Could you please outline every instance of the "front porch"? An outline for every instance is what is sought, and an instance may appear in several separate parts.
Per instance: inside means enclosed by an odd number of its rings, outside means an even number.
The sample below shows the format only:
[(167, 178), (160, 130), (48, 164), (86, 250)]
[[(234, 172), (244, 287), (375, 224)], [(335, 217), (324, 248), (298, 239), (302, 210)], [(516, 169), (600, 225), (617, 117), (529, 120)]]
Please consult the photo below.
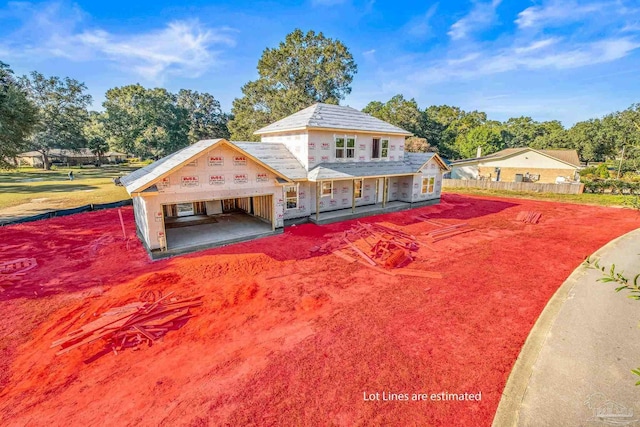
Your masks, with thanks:
[(327, 224), (352, 219), (393, 212), (406, 210), (422, 206), (426, 206), (439, 203), (441, 199), (434, 199), (426, 201), (413, 203), (408, 202), (396, 201), (386, 202), (386, 204), (380, 203), (355, 207), (355, 209), (351, 208), (321, 212), (318, 214), (314, 214), (309, 218), (310, 222), (319, 225)]

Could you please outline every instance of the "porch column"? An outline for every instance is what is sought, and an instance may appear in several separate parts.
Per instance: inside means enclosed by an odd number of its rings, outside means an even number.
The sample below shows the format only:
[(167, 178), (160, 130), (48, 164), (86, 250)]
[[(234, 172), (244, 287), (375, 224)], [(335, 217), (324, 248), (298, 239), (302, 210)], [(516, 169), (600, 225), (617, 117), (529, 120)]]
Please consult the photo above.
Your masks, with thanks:
[(352, 181), (352, 213), (355, 214), (356, 205), (355, 190), (355, 184), (356, 180), (354, 178)]
[(316, 222), (320, 221), (319, 220), (320, 208), (320, 203), (321, 193), (320, 195), (321, 189), (321, 182), (317, 180), (316, 185)]
[[(278, 198), (276, 198), (275, 194), (274, 194), (270, 196), (271, 200), (271, 207), (272, 227), (272, 231), (275, 231), (276, 227), (277, 209), (277, 202)], [(284, 197), (287, 193), (283, 194), (283, 200), (284, 204), (283, 209), (283, 213), (286, 206), (286, 197)], [(281, 188), (282, 191), (285, 188)]]
[(382, 203), (382, 207), (385, 208), (388, 197), (388, 187), (389, 179), (388, 177), (384, 177), (383, 194)]

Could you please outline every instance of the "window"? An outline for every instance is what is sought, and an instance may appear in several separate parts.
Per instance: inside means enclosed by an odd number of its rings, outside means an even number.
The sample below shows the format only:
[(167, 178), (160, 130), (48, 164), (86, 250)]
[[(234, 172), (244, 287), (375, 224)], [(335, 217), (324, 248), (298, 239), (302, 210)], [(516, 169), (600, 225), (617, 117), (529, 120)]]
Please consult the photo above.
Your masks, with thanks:
[(333, 182), (331, 181), (323, 181), (321, 185), (321, 195), (324, 196), (328, 196), (326, 195), (332, 196), (333, 194)]
[(423, 177), (422, 180), (422, 186), (421, 193), (424, 194), (430, 194), (434, 192), (434, 189), (435, 177)]
[(355, 136), (335, 136), (335, 148), (336, 152), (335, 155), (336, 159), (351, 158), (355, 158), (355, 144), (356, 140)]
[(349, 158), (354, 158), (355, 156), (355, 137), (348, 137), (346, 140), (346, 157)]
[(285, 187), (285, 193), (286, 209), (298, 209), (298, 184), (293, 186), (289, 186)]
[(380, 139), (378, 138), (373, 138), (372, 149), (372, 153), (371, 158), (375, 159), (380, 158)]
[(336, 137), (335, 140), (336, 158), (344, 158), (344, 154), (345, 150), (344, 151), (345, 143), (345, 139), (342, 137)]
[(354, 181), (354, 195), (355, 199), (360, 199), (362, 196), (362, 188), (363, 180), (362, 179)]
[(388, 156), (389, 140), (387, 139), (382, 139), (381, 142), (382, 149), (381, 150), (381, 157), (383, 158), (387, 158)]

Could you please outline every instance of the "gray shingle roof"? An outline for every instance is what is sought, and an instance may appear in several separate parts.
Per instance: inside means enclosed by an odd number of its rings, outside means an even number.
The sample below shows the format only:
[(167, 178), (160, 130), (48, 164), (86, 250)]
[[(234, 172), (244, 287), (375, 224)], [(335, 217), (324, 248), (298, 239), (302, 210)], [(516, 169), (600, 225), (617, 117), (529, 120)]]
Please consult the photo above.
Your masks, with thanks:
[(426, 162), (433, 158), (435, 153), (430, 152), (428, 153), (419, 153), (405, 152), (404, 158), (407, 163), (411, 165), (416, 171), (423, 166)]
[(499, 160), (515, 154), (527, 151), (531, 151), (538, 152), (561, 161), (572, 165), (578, 167), (580, 166), (580, 161), (576, 150), (543, 150), (545, 149), (538, 150), (528, 147), (521, 147), (517, 148), (508, 148), (485, 156), (458, 160), (451, 162), (453, 164), (459, 164), (478, 161), (491, 160)]
[(130, 194), (140, 189), (171, 170), (197, 156), (210, 147), (217, 143), (221, 139), (214, 139), (210, 140), (202, 140), (197, 142), (144, 167), (122, 177), (120, 181), (125, 187)]
[(412, 174), (418, 172), (412, 166), (402, 161), (387, 161), (389, 162), (365, 163), (323, 163), (318, 165), (309, 172), (308, 176), (310, 181), (348, 179), (352, 178), (393, 175)]
[(317, 103), (311, 106), (260, 129), (254, 133), (258, 135), (276, 132), (281, 132), (299, 129), (325, 128), (330, 129), (342, 129), (352, 131), (361, 131), (378, 132), (382, 134), (392, 134), (411, 135), (411, 133), (405, 130), (350, 107), (329, 104)]
[(307, 171), (295, 156), (288, 150), (284, 144), (280, 143), (244, 142), (230, 142), (278, 172), (287, 177), (294, 180), (307, 178)]

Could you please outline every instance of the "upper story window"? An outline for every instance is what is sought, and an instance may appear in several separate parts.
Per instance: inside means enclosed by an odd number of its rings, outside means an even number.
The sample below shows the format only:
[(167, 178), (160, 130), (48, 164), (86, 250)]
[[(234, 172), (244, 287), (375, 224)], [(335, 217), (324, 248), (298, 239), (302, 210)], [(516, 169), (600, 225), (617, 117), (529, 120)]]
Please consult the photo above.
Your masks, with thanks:
[(381, 139), (381, 156), (382, 158), (386, 158), (388, 157), (389, 141), (388, 139)]
[(389, 138), (373, 138), (372, 145), (372, 153), (371, 158), (374, 159), (387, 158), (389, 149)]
[(355, 146), (356, 140), (355, 136), (335, 136), (335, 155), (336, 159), (351, 158), (355, 158)]

